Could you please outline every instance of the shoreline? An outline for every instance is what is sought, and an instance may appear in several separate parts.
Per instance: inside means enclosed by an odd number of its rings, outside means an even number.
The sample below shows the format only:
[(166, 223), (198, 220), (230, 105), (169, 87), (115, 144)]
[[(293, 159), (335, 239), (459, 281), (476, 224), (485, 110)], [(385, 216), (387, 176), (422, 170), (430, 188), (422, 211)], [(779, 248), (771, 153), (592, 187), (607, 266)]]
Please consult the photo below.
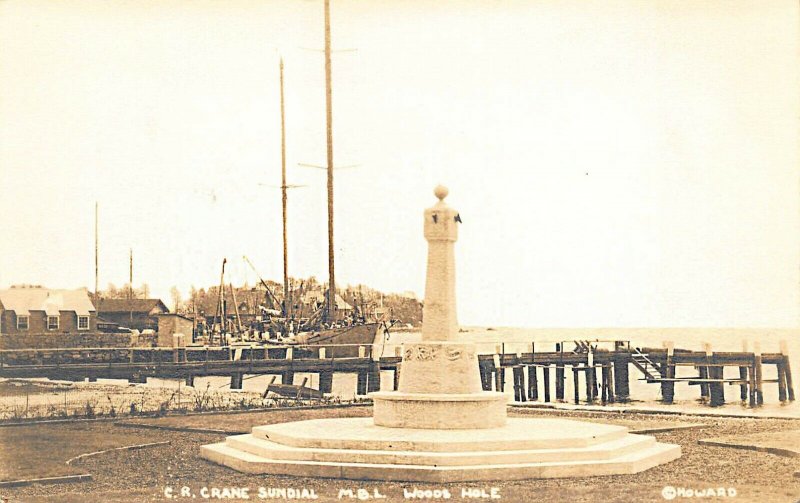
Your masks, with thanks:
[[(258, 392), (238, 390), (184, 387), (180, 393), (175, 387), (146, 384), (125, 384), (121, 383), (53, 381), (37, 379), (0, 380), (0, 386), (31, 387), (31, 393), (0, 396), (0, 426), (39, 424), (65, 422), (215, 414), (237, 414), (281, 410), (308, 410), (322, 408), (340, 408), (371, 405), (369, 396), (357, 396), (352, 399), (330, 396), (317, 400), (282, 398), (265, 398)], [(626, 403), (598, 404), (559, 402), (519, 402), (508, 400), (508, 411), (547, 410), (599, 413), (611, 415), (630, 414), (724, 418), (800, 420), (800, 402), (773, 403), (754, 408), (744, 406), (738, 401), (730, 401), (719, 407), (711, 407), (699, 401), (678, 401), (669, 405), (650, 400), (636, 400)], [(25, 411), (19, 410), (23, 402), (27, 405)]]

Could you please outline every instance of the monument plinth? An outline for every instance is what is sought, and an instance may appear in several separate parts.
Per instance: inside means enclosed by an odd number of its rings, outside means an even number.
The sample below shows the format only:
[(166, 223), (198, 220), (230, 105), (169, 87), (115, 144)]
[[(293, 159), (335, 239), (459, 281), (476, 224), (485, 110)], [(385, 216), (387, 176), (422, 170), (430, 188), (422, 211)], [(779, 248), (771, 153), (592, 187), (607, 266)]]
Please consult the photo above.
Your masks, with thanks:
[(440, 185), (434, 192), (439, 201), (424, 213), (424, 235), (428, 242), (428, 254), (422, 336), (422, 342), (403, 345), (400, 379), (397, 391), (372, 393), (375, 417), (309, 420), (254, 427), (251, 434), (227, 437), (225, 442), (202, 446), (201, 457), (243, 472), (353, 479), (440, 482), (454, 482), (603, 475), (636, 473), (680, 457), (680, 446), (657, 443), (653, 437), (629, 434), (626, 427), (553, 418), (507, 418), (505, 393), (482, 391), (475, 344), (460, 340), (456, 315), (454, 244), (457, 239), (458, 214), (444, 203), (448, 190)]
[(425, 298), (423, 313), (422, 343), (403, 344), (399, 385), (397, 392), (376, 392), (369, 395), (374, 401), (374, 421), (376, 425), (397, 428), (472, 429), (495, 428), (506, 424), (506, 403), (508, 398), (504, 393), (482, 391), (475, 343), (459, 341), (456, 311), (454, 246), (457, 239), (458, 213), (443, 201), (449, 192), (444, 186), (438, 186), (434, 192), (439, 201), (424, 212), (424, 236), (428, 243)]

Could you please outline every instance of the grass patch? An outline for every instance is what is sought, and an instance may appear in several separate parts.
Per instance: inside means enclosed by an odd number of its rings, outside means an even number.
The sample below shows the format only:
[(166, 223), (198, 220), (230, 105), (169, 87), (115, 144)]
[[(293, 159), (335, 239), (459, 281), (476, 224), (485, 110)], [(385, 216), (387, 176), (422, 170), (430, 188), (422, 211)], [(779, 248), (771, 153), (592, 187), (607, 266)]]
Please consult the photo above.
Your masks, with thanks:
[(151, 442), (153, 434), (142, 431), (115, 429), (113, 435), (98, 435), (96, 426), (83, 424), (36, 425), (7, 428), (0, 428), (0, 481), (14, 480), (28, 478), (42, 478), (85, 473), (85, 469), (78, 464), (74, 466), (67, 466), (65, 461), (80, 454), (128, 445)]
[(190, 415), (185, 416), (177, 415), (166, 416), (161, 418), (148, 418), (125, 420), (126, 425), (140, 423), (151, 425), (202, 429), (221, 430), (233, 432), (249, 433), (254, 426), (284, 422), (326, 418), (334, 416), (359, 417), (372, 417), (372, 407), (354, 407), (343, 409), (306, 409), (296, 410), (288, 409), (263, 412), (252, 412), (244, 414), (224, 414)]
[(23, 381), (17, 381), (8, 380), (4, 381), (0, 381), (0, 397), (24, 396), (28, 395), (59, 392), (71, 388), (70, 384), (53, 383), (49, 382)]

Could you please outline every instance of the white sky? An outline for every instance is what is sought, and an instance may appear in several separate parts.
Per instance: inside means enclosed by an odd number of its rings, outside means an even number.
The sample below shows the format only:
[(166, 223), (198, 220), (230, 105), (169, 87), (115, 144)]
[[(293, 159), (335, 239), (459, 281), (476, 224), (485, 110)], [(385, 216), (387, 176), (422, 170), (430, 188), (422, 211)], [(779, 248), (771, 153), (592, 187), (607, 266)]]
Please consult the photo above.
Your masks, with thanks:
[[(432, 189), (438, 182), (450, 186), (449, 201), (464, 217), (457, 249), (459, 320), (464, 324), (539, 326), (800, 326), (800, 149), (798, 143), (800, 20), (797, 1), (434, 1), (332, 1), (334, 49), (358, 49), (334, 54), (335, 162), (360, 166), (336, 172), (337, 279), (340, 285), (363, 283), (386, 291), (423, 290), (426, 246), (422, 236), (422, 209), (434, 203)], [(327, 277), (325, 178), (322, 171), (297, 167), (298, 162), (325, 164), (323, 55), (322, 32), (322, 1), (4, 1), (0, 3), (0, 288), (23, 282), (66, 288), (94, 285), (94, 201), (100, 203), (100, 286), (127, 282), (128, 248), (134, 248), (135, 285), (145, 282), (169, 304), (169, 288), (216, 285), (222, 257), (227, 257), (233, 282), (257, 280), (240, 258), (246, 253), (266, 278), (281, 279), (280, 191), (260, 184), (280, 185), (278, 54), (285, 58), (289, 181), (310, 186), (290, 192), (290, 275)]]

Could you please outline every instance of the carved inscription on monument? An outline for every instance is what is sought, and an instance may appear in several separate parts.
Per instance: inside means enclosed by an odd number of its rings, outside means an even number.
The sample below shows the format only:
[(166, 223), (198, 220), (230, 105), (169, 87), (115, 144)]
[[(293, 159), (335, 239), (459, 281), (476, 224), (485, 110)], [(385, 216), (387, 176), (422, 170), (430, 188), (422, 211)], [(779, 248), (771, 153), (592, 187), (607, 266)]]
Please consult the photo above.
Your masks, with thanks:
[(463, 348), (453, 347), (445, 348), (441, 352), (439, 347), (431, 345), (416, 345), (407, 347), (404, 352), (404, 361), (431, 361), (441, 357), (445, 358), (450, 361), (455, 361), (460, 359), (471, 360), (476, 358), (475, 352)]

